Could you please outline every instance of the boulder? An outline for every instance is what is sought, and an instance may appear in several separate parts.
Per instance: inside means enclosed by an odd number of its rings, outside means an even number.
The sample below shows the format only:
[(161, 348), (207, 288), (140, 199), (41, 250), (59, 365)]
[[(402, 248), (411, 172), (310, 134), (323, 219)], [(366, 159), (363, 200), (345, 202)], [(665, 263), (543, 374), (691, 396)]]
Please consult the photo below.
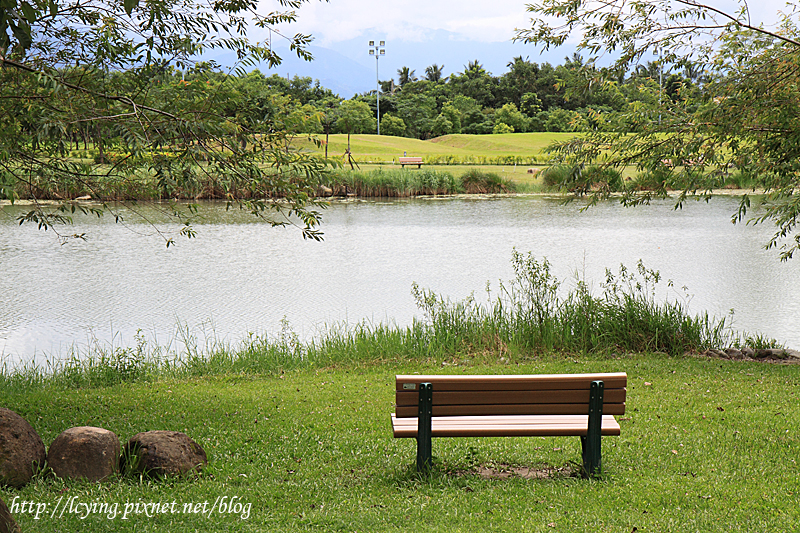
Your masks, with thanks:
[(744, 359), (744, 355), (742, 351), (735, 348), (726, 348), (724, 351), (727, 356), (732, 359)]
[(46, 458), (44, 443), (40, 437), (27, 421), (16, 413), (6, 408), (0, 408), (0, 485), (4, 485), (19, 488), (28, 483), (37, 469), (45, 464)]
[(4, 501), (0, 498), (0, 533), (20, 533), (21, 529), (12, 516), (7, 506)]
[(90, 481), (99, 481), (109, 477), (117, 472), (121, 448), (120, 441), (116, 434), (108, 430), (100, 428), (83, 426), (70, 428), (61, 433), (50, 446), (48, 454), (48, 464), (55, 474), (60, 477), (73, 479), (84, 478)]
[(185, 434), (180, 432), (163, 431), (150, 431), (137, 434), (128, 441), (123, 449), (122, 458), (123, 470), (131, 473), (151, 475), (160, 477), (172, 475), (187, 475), (198, 472), (207, 464), (206, 454), (202, 447)]
[(787, 350), (780, 348), (782, 349), (759, 349), (755, 350), (755, 358), (759, 359), (780, 360), (784, 360), (790, 358), (790, 355)]

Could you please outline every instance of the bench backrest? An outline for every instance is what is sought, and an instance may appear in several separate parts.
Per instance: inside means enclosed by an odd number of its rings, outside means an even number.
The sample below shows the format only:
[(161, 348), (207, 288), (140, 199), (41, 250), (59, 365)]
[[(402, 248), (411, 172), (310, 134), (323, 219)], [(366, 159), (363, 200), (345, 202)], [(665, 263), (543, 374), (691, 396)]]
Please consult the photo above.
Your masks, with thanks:
[(399, 162), (404, 163), (421, 163), (422, 161), (422, 157), (399, 157)]
[(517, 375), (396, 375), (396, 417), (417, 417), (419, 405), (419, 387), (421, 383), (431, 383), (433, 391), (433, 416), (518, 415), (550, 414), (555, 415), (586, 415), (589, 411), (590, 384), (595, 380), (604, 381), (603, 414), (614, 415), (624, 415), (627, 379), (626, 373), (599, 373), (595, 374)]

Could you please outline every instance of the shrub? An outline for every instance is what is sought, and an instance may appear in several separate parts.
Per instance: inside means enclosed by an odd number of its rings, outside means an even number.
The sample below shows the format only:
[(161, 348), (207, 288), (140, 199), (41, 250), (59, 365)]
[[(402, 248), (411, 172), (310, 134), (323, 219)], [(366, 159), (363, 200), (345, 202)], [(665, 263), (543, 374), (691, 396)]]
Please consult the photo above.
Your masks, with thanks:
[(632, 186), (638, 190), (652, 190), (669, 187), (672, 176), (672, 170), (662, 167), (643, 172), (638, 174), (634, 180)]
[(540, 174), (545, 185), (551, 187), (561, 187), (568, 183), (573, 172), (573, 167), (566, 165), (556, 165), (543, 169)]
[(492, 134), (500, 134), (513, 133), (514, 129), (513, 127), (501, 122), (496, 124), (492, 130)]
[(387, 113), (381, 117), (381, 133), (384, 135), (396, 136), (400, 137), (405, 135), (406, 125), (404, 121), (399, 117)]
[(547, 112), (547, 118), (545, 119), (544, 126), (545, 130), (549, 132), (563, 132), (572, 130), (571, 123), (574, 117), (574, 113), (561, 108), (555, 108)]
[(492, 133), (494, 126), (493, 122), (489, 120), (484, 120), (486, 121), (480, 122), (472, 123), (462, 129), (463, 132), (467, 134), (488, 134)]
[(600, 188), (612, 191), (619, 191), (624, 187), (621, 173), (615, 169), (598, 165), (591, 165), (586, 167), (578, 166), (558, 165), (547, 168), (542, 171), (542, 178), (545, 186), (564, 188), (573, 191), (587, 191)]
[(596, 165), (592, 165), (582, 170), (582, 176), (585, 182), (590, 184), (592, 188), (602, 187), (614, 192), (622, 190), (623, 186), (622, 176), (621, 172), (613, 168)]
[(493, 172), (487, 172), (477, 169), (470, 169), (461, 176), (461, 183), (463, 188), (466, 193), (475, 194), (498, 193), (504, 193), (516, 191), (516, 186), (511, 180), (505, 179)]

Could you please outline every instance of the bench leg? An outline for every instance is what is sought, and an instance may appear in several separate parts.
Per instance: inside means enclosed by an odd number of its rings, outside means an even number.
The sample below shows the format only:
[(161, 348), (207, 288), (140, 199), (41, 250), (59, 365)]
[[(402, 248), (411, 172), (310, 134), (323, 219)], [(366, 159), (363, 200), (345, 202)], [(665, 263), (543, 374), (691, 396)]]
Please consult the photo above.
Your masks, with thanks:
[(432, 423), (431, 419), (432, 415), (432, 383), (421, 383), (419, 391), (418, 428), (417, 437), (417, 468), (418, 472), (426, 472), (430, 469), (432, 462)]
[(588, 427), (587, 436), (581, 436), (583, 465), (585, 474), (589, 476), (598, 475), (601, 470), (601, 427), (603, 411), (604, 382), (595, 380), (591, 385), (590, 392)]

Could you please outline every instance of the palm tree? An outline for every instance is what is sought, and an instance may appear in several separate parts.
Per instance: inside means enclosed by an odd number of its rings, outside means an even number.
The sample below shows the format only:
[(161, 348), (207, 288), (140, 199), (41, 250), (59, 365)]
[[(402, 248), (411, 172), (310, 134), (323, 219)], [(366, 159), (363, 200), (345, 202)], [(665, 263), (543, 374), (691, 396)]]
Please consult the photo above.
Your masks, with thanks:
[(469, 61), (465, 68), (464, 73), (469, 79), (473, 79), (479, 77), (485, 73), (485, 70), (479, 61), (477, 59)]
[(638, 64), (633, 74), (635, 77), (657, 79), (659, 78), (661, 67), (659, 61), (648, 61), (646, 65)]
[(398, 88), (393, 79), (386, 81), (380, 81), (381, 91), (386, 94), (394, 95)]
[(688, 59), (684, 59), (676, 65), (683, 68), (683, 76), (691, 82), (701, 84), (708, 80), (701, 65)]
[(402, 87), (407, 83), (417, 81), (417, 79), (415, 76), (415, 70), (411, 70), (405, 66), (397, 70), (399, 81), (398, 79), (398, 84)]
[(579, 52), (574, 52), (572, 58), (565, 57), (565, 61), (564, 66), (571, 69), (578, 69), (584, 66), (584, 60)]
[(436, 64), (432, 64), (431, 66), (426, 67), (425, 72), (426, 79), (432, 82), (437, 82), (441, 80), (443, 75), (443, 71), (444, 65), (440, 66)]

